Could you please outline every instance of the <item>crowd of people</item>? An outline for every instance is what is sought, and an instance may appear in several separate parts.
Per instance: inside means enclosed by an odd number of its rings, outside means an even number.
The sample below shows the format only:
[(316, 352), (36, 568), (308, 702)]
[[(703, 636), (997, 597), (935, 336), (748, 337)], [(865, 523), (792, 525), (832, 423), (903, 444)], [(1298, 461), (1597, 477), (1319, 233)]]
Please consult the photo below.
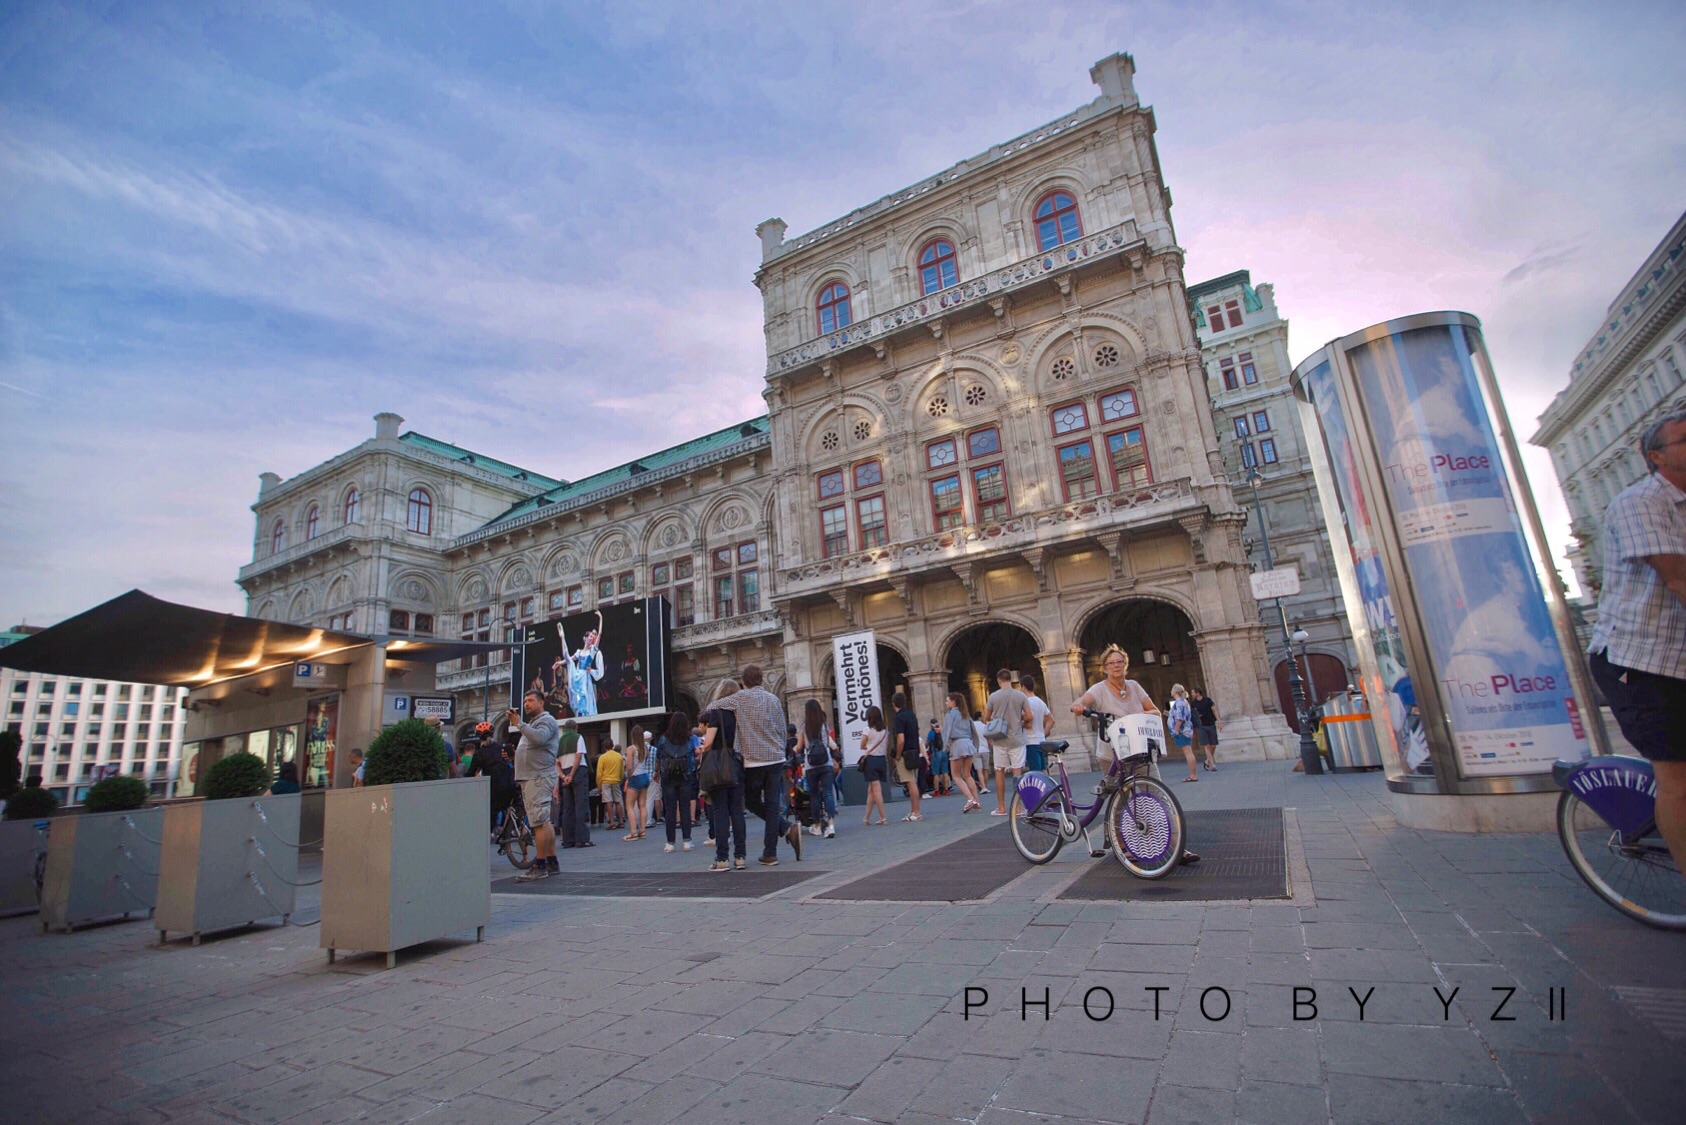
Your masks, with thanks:
[[(622, 842), (642, 842), (655, 828), (667, 853), (693, 850), (698, 833), (714, 852), (709, 871), (743, 870), (749, 861), (749, 815), (762, 821), (758, 865), (777, 866), (782, 843), (801, 861), (804, 835), (835, 839), (843, 799), (844, 749), (819, 700), (806, 701), (798, 722), (789, 722), (782, 701), (764, 686), (762, 668), (749, 664), (736, 679), (721, 680), (697, 718), (676, 711), (648, 730), (633, 725), (623, 746), (604, 736), (588, 747), (565, 700), (535, 688), (509, 714), (508, 741), (500, 744), (484, 723), (464, 757), (465, 775), (488, 774), (493, 780), (492, 829), (518, 790), (534, 830), (537, 859), (521, 880), (538, 881), (558, 871), (557, 850), (594, 847), (593, 829), (619, 834)], [(890, 717), (870, 706), (855, 765), (865, 780), (864, 826), (889, 824), (885, 800), (890, 785), (902, 786), (909, 806), (902, 823), (923, 821), (922, 801), (960, 795), (963, 814), (982, 810), (985, 795), (994, 796), (991, 816), (1008, 816), (1016, 783), (1026, 770), (1046, 769), (1055, 719), (1033, 676), (1002, 669), (982, 711), (972, 710), (964, 693), (949, 693), (943, 715), (922, 730), (904, 692), (892, 695)], [(1175, 685), (1168, 713), (1171, 740), (1189, 766), (1186, 781), (1198, 781), (1200, 767), (1214, 771), (1219, 722), (1216, 706), (1201, 690)], [(1073, 704), (1073, 713), (1160, 713), (1140, 683), (1127, 679), (1128, 656), (1114, 646), (1102, 657), (1105, 677)]]

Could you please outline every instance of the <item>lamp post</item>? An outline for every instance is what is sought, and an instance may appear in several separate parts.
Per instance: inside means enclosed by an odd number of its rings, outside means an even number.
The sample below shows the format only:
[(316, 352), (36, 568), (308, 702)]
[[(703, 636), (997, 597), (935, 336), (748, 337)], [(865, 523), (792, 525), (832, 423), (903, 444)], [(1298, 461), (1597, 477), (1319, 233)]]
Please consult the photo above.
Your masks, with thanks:
[[(1274, 599), (1280, 620), (1287, 662), (1289, 683), (1298, 721), (1300, 754), (1304, 772), (1309, 775), (1324, 773), (1322, 763), (1311, 734), (1305, 685), (1299, 673), (1293, 649), (1293, 643), (1285, 608), (1280, 597)], [(1263, 478), (1255, 466), (1249, 466), (1246, 478), (1258, 517), (1266, 568), (1275, 569), (1265, 518), (1256, 483)]]
[(1308, 707), (1313, 710), (1318, 706), (1319, 700), (1308, 652), (1309, 633), (1302, 628), (1296, 628), (1290, 638), (1294, 645), (1298, 646), (1300, 660), (1303, 664), (1307, 691)]

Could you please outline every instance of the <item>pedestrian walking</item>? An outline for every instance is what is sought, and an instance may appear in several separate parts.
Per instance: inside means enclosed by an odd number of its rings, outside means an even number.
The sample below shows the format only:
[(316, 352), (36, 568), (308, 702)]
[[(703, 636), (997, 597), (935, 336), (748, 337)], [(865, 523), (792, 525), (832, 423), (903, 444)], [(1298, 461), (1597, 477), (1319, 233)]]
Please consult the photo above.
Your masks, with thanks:
[(1033, 716), (1024, 693), (1012, 686), (1013, 672), (1004, 668), (997, 672), (997, 690), (988, 697), (985, 708), (986, 734), (991, 748), (997, 805), (991, 816), (1008, 816), (1005, 779), (1009, 773), (1016, 779), (1021, 776), (1025, 767), (1025, 729), (1031, 724)]
[(1197, 782), (1199, 778), (1194, 746), (1194, 718), (1184, 685), (1174, 684), (1171, 690), (1172, 698), (1168, 714), (1168, 723), (1172, 744), (1182, 751), (1189, 771), (1184, 782)]
[(905, 694), (899, 691), (894, 693), (891, 700), (894, 711), (891, 728), (893, 762), (900, 780), (907, 790), (911, 806), (910, 812), (902, 818), (904, 822), (922, 822), (921, 801), (923, 780), (921, 776), (927, 760), (927, 753), (921, 740), (916, 717), (908, 704)]
[(827, 726), (824, 708), (818, 700), (811, 699), (805, 704), (803, 725), (798, 731), (796, 749), (804, 765), (809, 797), (814, 811), (812, 835), (835, 838), (837, 809), (833, 793), (832, 779), (834, 770), (842, 768), (841, 751)]
[(662, 807), (666, 834), (664, 852), (671, 853), (676, 849), (676, 822), (685, 851), (692, 850), (692, 804), (689, 798), (689, 790), (695, 767), (690, 718), (683, 712), (677, 711), (671, 715), (665, 731), (655, 742), (655, 769), (660, 782)]
[(888, 782), (888, 769), (887, 752), (890, 736), (885, 727), (882, 710), (873, 704), (866, 711), (867, 730), (862, 732), (860, 743), (861, 754), (860, 765), (866, 781), (866, 813), (862, 824), (872, 824), (873, 809), (877, 809), (879, 818), (876, 823), (881, 826), (887, 823), (884, 801), (883, 788)]
[(623, 842), (645, 839), (648, 818), (648, 803), (651, 780), (650, 756), (642, 727), (634, 725), (629, 732), (625, 756), (626, 786), (626, 819), (630, 834), (623, 837)]
[(1032, 715), (1031, 721), (1025, 725), (1023, 735), (1025, 743), (1026, 767), (1031, 770), (1042, 771), (1047, 770), (1047, 761), (1041, 745), (1054, 730), (1054, 722), (1051, 709), (1036, 693), (1037, 682), (1032, 675), (1025, 674), (1020, 677), (1019, 688), (1026, 696), (1026, 704)]
[(980, 782), (973, 772), (973, 765), (978, 749), (974, 741), (975, 735), (973, 724), (965, 715), (966, 698), (962, 693), (952, 692), (947, 697), (948, 710), (944, 714), (942, 735), (950, 764), (950, 769), (955, 786), (966, 799), (961, 812), (968, 813), (982, 807), (978, 799)]
[(1604, 516), (1603, 585), (1589, 651), (1592, 674), (1611, 707), (1623, 735), (1652, 765), (1656, 783), (1655, 821), (1679, 871), (1686, 871), (1686, 604), (1686, 411), (1674, 411), (1646, 427), (1640, 439), (1640, 451), (1649, 475), (1618, 494)]
[(590, 802), (591, 770), (585, 749), (573, 718), (569, 716), (562, 720), (559, 755), (562, 844), (563, 849), (595, 847), (590, 838), (591, 822)]
[[(707, 805), (711, 818), (711, 842), (716, 850), (710, 872), (722, 872), (732, 869), (743, 870), (747, 863), (747, 821), (745, 811), (745, 773), (742, 759), (736, 748), (737, 719), (734, 712), (714, 707), (714, 703), (739, 691), (737, 681), (725, 678), (717, 686), (701, 720), (704, 728), (702, 757), (705, 762), (710, 755), (725, 754), (734, 756), (729, 775), (731, 783), (710, 789)], [(699, 763), (699, 774), (704, 771)]]
[(1214, 702), (1198, 687), (1190, 687), (1190, 705), (1194, 713), (1196, 749), (1202, 756), (1205, 770), (1215, 772), (1215, 750), (1219, 743), (1218, 728), (1220, 720)]
[(517, 878), (522, 882), (540, 881), (559, 869), (555, 855), (556, 839), (551, 821), (552, 805), (558, 782), (557, 756), (560, 739), (560, 728), (555, 719), (545, 711), (543, 695), (530, 691), (523, 697), (523, 710), (519, 712), (512, 708), (508, 713), (509, 725), (520, 732), (520, 741), (515, 752), (514, 772), (534, 834), (536, 858), (532, 867)]
[(751, 664), (740, 670), (741, 690), (714, 703), (715, 708), (734, 711), (737, 720), (736, 737), (738, 750), (745, 764), (745, 803), (748, 811), (762, 818), (764, 825), (763, 853), (758, 862), (765, 866), (777, 866), (777, 845), (781, 837), (791, 846), (799, 862), (802, 858), (802, 839), (799, 826), (785, 821), (783, 811), (787, 776), (785, 743), (788, 721), (779, 698), (764, 687), (762, 667)]

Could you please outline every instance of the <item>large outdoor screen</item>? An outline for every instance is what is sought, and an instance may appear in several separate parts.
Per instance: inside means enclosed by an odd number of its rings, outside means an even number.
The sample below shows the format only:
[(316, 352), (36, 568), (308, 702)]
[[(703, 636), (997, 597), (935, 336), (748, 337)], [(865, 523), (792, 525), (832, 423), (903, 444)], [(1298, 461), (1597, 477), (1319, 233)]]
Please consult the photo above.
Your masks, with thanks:
[(518, 699), (527, 690), (540, 689), (552, 701), (565, 701), (573, 715), (583, 722), (598, 717), (665, 712), (668, 708), (668, 684), (670, 665), (670, 632), (667, 602), (661, 598), (646, 598), (552, 620), (526, 628), (527, 643), (512, 654), (512, 696)]

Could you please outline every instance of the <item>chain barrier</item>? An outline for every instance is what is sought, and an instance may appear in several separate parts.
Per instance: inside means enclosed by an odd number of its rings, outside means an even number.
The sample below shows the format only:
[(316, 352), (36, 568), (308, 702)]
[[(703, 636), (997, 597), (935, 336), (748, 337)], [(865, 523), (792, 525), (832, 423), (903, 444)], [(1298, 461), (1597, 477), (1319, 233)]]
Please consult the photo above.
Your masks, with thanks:
[(159, 873), (148, 869), (135, 857), (131, 849), (124, 845), (119, 845), (118, 851), (142, 874), (150, 878), (157, 878)]
[(294, 842), (288, 841), (280, 837), (268, 820), (263, 808), (256, 800), (250, 805), (257, 814), (259, 819), (277, 843), (299, 850), (316, 847), (322, 844), (325, 838), (310, 843)]
[(150, 911), (155, 909), (155, 903), (147, 900), (135, 892), (126, 879), (119, 874), (112, 877), (131, 898), (145, 909)]
[(320, 923), (320, 918), (309, 922), (296, 922), (291, 920), (291, 912), (282, 910), (266, 890), (255, 872), (248, 871), (247, 877), (257, 890), (261, 897), (280, 915), (287, 920), (287, 924), (299, 928), (306, 928)]
[(272, 875), (281, 881), (295, 887), (302, 887), (319, 885), (322, 881), (320, 877), (314, 880), (301, 882), (290, 880), (275, 870), (260, 842), (254, 836), (247, 839), (253, 848), (263, 860)]
[(143, 840), (156, 846), (162, 846), (162, 839), (154, 839), (145, 835), (139, 828), (134, 821), (132, 817), (125, 815), (122, 820), (133, 832)]

